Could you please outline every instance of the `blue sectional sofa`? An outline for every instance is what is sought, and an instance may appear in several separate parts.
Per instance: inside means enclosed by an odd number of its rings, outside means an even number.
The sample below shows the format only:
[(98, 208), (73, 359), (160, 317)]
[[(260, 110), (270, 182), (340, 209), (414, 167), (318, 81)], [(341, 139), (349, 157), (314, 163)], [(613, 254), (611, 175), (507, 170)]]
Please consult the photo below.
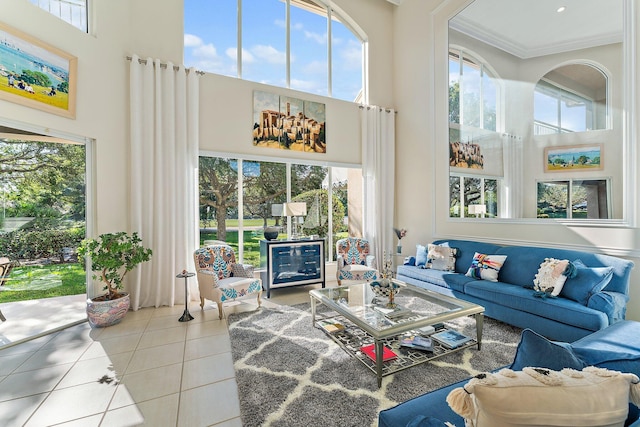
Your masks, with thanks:
[[(523, 367), (530, 366), (560, 370), (564, 368), (582, 369), (587, 366), (595, 366), (612, 370), (640, 375), (640, 323), (632, 321), (621, 321), (609, 327), (587, 336), (573, 343), (556, 342), (550, 341), (528, 329), (524, 330), (513, 362), (508, 368), (521, 371)], [(453, 411), (445, 401), (451, 391), (468, 383), (467, 379), (416, 397), (379, 413), (378, 422), (379, 427), (397, 427), (444, 426), (443, 422), (449, 422), (457, 427), (465, 427), (464, 419)], [(640, 427), (639, 412), (636, 406), (630, 403), (626, 426)]]
[[(433, 244), (446, 244), (457, 249), (454, 271), (443, 271), (419, 267), (409, 261), (397, 268), (397, 278), (407, 283), (466, 300), (483, 306), (487, 316), (521, 328), (529, 328), (548, 338), (561, 341), (572, 342), (624, 319), (629, 292), (630, 273), (634, 264), (630, 261), (611, 256), (573, 250), (526, 246), (502, 246), (489, 243), (464, 240), (437, 240)], [(561, 296), (554, 298), (544, 298), (536, 297), (532, 288), (535, 275), (545, 258), (567, 259), (571, 261), (581, 260), (584, 265), (591, 268), (612, 267), (611, 279), (603, 289), (588, 294), (583, 302)], [(476, 252), (491, 255), (507, 255), (506, 260), (499, 272), (498, 282), (476, 279), (465, 275), (471, 264)], [(573, 280), (580, 280), (580, 276)]]

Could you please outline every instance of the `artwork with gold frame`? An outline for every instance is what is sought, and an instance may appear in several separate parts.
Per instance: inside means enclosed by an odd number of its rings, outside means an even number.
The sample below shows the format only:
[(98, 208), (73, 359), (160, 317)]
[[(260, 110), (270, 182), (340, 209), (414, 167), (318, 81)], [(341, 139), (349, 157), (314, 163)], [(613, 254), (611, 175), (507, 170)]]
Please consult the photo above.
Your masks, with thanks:
[(76, 96), (77, 58), (63, 51), (10, 26), (0, 22), (0, 99), (75, 119), (76, 109)]
[(587, 144), (582, 145), (555, 147), (546, 147), (544, 151), (544, 172), (567, 172), (584, 171), (603, 170), (603, 155), (602, 144)]

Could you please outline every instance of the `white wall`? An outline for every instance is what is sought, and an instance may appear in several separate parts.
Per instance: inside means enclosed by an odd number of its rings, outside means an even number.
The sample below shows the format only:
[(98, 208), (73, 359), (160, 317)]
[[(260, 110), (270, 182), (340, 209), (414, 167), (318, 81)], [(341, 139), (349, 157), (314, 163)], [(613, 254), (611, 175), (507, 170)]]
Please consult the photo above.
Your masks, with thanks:
[[(493, 241), (498, 243), (566, 247), (608, 253), (629, 258), (640, 266), (640, 229), (626, 226), (607, 227), (599, 226), (572, 226), (554, 223), (539, 223), (517, 220), (499, 222), (485, 221), (480, 227), (478, 222), (448, 219), (448, 183), (447, 110), (447, 18), (468, 4), (469, 0), (406, 0), (397, 8), (394, 18), (394, 89), (396, 104), (399, 111), (397, 123), (397, 153), (398, 171), (396, 197), (396, 223), (408, 229), (405, 246), (412, 247), (417, 243), (425, 243), (437, 237), (455, 237)], [(636, 267), (632, 273), (628, 318), (640, 321), (640, 267)], [(639, 181), (635, 178), (624, 191), (632, 192), (637, 191)], [(638, 149), (631, 164), (638, 164)], [(632, 211), (637, 212), (639, 207), (638, 198)], [(640, 46), (637, 42), (636, 57)], [(639, 117), (632, 117), (634, 124)], [(545, 68), (541, 65), (538, 74)]]

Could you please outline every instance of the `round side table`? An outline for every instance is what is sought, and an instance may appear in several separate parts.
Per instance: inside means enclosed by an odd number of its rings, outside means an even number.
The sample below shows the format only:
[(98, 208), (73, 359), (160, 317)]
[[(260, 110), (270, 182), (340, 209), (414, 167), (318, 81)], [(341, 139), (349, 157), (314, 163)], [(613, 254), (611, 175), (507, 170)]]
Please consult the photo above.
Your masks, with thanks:
[(185, 309), (182, 315), (179, 319), (180, 322), (185, 322), (195, 319), (189, 312), (188, 307), (188, 278), (195, 276), (196, 273), (188, 272), (186, 270), (176, 276), (176, 278), (184, 278), (185, 282)]

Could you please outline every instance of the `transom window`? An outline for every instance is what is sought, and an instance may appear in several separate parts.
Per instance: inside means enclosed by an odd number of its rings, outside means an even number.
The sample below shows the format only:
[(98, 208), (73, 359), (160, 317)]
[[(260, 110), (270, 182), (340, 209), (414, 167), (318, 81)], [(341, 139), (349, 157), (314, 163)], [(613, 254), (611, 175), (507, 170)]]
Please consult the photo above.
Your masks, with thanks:
[(87, 14), (87, 0), (28, 0), (33, 4), (47, 11), (53, 15), (81, 30), (88, 33)]
[(337, 11), (319, 0), (184, 0), (184, 64), (204, 71), (351, 101), (356, 101), (362, 96), (363, 82), (363, 40)]

